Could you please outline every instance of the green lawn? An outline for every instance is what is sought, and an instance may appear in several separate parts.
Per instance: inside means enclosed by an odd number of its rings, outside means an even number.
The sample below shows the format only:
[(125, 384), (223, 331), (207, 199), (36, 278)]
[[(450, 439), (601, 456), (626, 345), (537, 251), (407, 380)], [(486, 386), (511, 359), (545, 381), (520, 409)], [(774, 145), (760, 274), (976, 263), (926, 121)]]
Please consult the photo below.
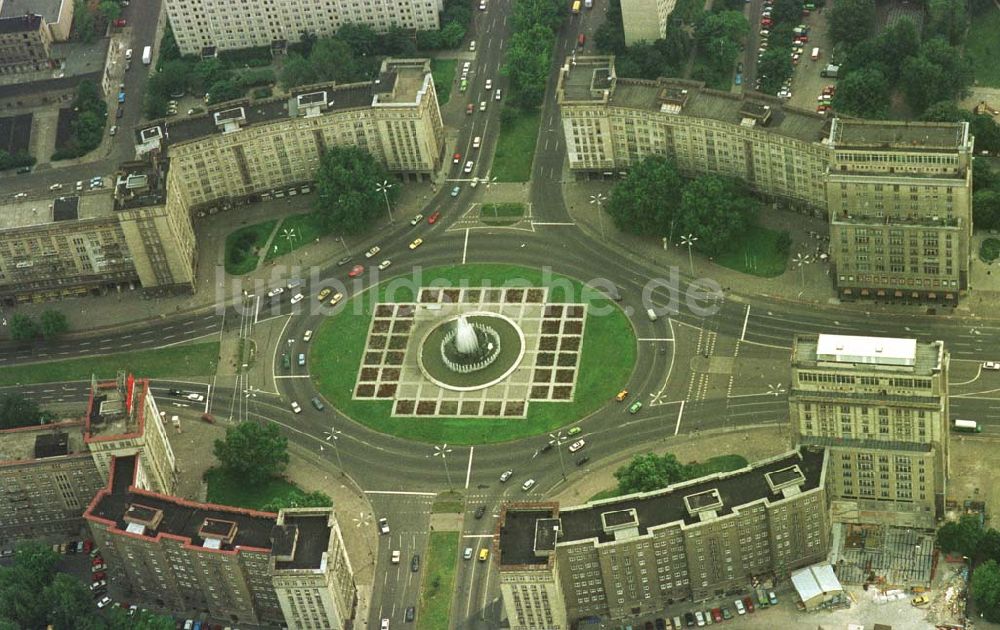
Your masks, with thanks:
[(783, 255), (776, 245), (782, 232), (773, 230), (760, 226), (753, 226), (746, 231), (742, 240), (734, 246), (732, 250), (716, 257), (715, 262), (723, 266), (740, 272), (763, 277), (774, 277), (785, 273), (787, 262), (787, 255)]
[(212, 468), (205, 472), (205, 479), (208, 485), (206, 501), (212, 503), (258, 510), (276, 500), (300, 491), (297, 486), (281, 478), (273, 478), (263, 485), (258, 487), (249, 487), (243, 479), (233, 477), (219, 468)]
[(220, 349), (219, 341), (194, 344), (176, 346), (162, 349), (103, 355), (94, 357), (39, 363), (0, 368), (0, 386), (21, 384), (89, 380), (93, 374), (101, 379), (113, 379), (120, 369), (143, 378), (188, 377), (214, 376)]
[(418, 630), (438, 630), (449, 626), (450, 612), (454, 591), (454, 586), (459, 545), (459, 532), (431, 532), (428, 552), (422, 579), (416, 626)]
[(259, 249), (265, 245), (271, 232), (277, 223), (276, 219), (260, 223), (242, 227), (232, 232), (226, 237), (225, 250), (225, 271), (231, 275), (242, 275), (254, 271), (257, 266), (259, 258)]
[(449, 101), (457, 65), (457, 60), (451, 59), (431, 59), (431, 69), (436, 91), (438, 97), (439, 105), (443, 106)]
[(1000, 257), (1000, 239), (994, 238), (986, 238), (983, 242), (980, 248), (979, 255), (981, 260), (988, 263), (993, 261)]
[(970, 58), (975, 74), (976, 81), (979, 86), (994, 87), (1000, 87), (1000, 65), (997, 61), (997, 43), (1000, 39), (1000, 10), (992, 5), (987, 13), (972, 20), (965, 41), (965, 54)]
[(518, 223), (523, 217), (525, 213), (525, 208), (524, 204), (518, 203), (502, 203), (500, 204), (484, 204), (480, 209), (480, 219), (485, 223), (498, 226), (511, 225)]
[[(511, 116), (502, 116), (500, 133), (495, 152), (491, 174), (501, 182), (526, 182), (530, 180), (532, 166), (540, 120), (540, 113), (536, 111), (524, 113), (519, 112)], [(504, 113), (515, 111), (507, 109)]]
[[(289, 253), (328, 234), (329, 230), (321, 224), (313, 212), (286, 217), (279, 226), (269, 249), (264, 260), (269, 260)], [(286, 231), (293, 236), (290, 240), (286, 235)]]
[[(615, 395), (630, 377), (635, 360), (636, 342), (629, 320), (613, 303), (594, 290), (585, 290), (578, 281), (560, 276), (544, 277), (541, 271), (514, 265), (468, 265), (424, 270), (421, 285), (458, 286), (463, 283), (468, 286), (537, 286), (556, 283), (566, 288), (550, 290), (549, 300), (553, 302), (580, 301), (590, 304), (574, 401), (568, 402), (531, 402), (526, 419), (442, 418), (419, 420), (390, 417), (391, 401), (358, 401), (351, 399), (371, 317), (374, 290), (349, 301), (343, 310), (320, 325), (313, 338), (311, 356), (325, 358), (312, 362), (311, 375), (319, 391), (348, 416), (374, 430), (424, 442), (458, 444), (478, 444), (508, 441), (553, 430), (570, 423), (597, 410)], [(414, 299), (411, 286), (390, 280), (379, 286), (378, 293), (384, 301), (408, 302)], [(594, 311), (608, 311), (600, 315)]]

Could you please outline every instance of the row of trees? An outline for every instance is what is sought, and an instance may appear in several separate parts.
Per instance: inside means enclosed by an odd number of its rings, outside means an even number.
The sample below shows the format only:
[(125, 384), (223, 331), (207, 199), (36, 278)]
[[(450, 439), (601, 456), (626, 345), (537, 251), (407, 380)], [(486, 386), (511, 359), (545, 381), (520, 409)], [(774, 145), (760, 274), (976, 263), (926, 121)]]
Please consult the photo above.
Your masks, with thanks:
[(0, 627), (4, 630), (22, 628), (43, 628), (49, 625), (56, 630), (174, 630), (174, 622), (172, 618), (141, 611), (131, 617), (121, 608), (111, 608), (99, 613), (89, 588), (77, 578), (58, 571), (59, 556), (44, 544), (31, 542), (18, 545), (12, 566), (0, 567)]
[(358, 147), (345, 145), (330, 147), (323, 155), (315, 175), (316, 189), (314, 212), (318, 214), (321, 224), (332, 232), (353, 235), (364, 233), (381, 217), (386, 203), (392, 204), (398, 199), (400, 186), (390, 186), (383, 191), (379, 191), (380, 184), (389, 180), (390, 176), (384, 165), (377, 161), (370, 153)]
[(52, 309), (44, 310), (37, 320), (29, 315), (20, 313), (14, 314), (9, 320), (9, 331), (12, 339), (19, 341), (29, 341), (41, 337), (47, 340), (53, 339), (68, 331), (69, 327), (66, 317), (62, 312)]
[(89, 80), (83, 80), (78, 84), (72, 106), (75, 116), (71, 124), (71, 135), (65, 145), (57, 149), (52, 157), (52, 161), (75, 158), (84, 155), (99, 146), (103, 138), (105, 124), (107, 116), (107, 106), (99, 91), (97, 84)]
[(412, 33), (396, 26), (383, 34), (376, 33), (370, 26), (362, 24), (348, 24), (341, 27), (334, 36), (319, 38), (304, 32), (300, 43), (289, 54), (283, 65), (280, 78), (282, 86), (287, 89), (300, 85), (329, 81), (348, 83), (369, 80), (376, 77), (382, 56), (412, 56), (417, 49)]
[(659, 456), (653, 452), (634, 456), (628, 464), (619, 468), (614, 474), (618, 482), (617, 494), (621, 495), (658, 490), (673, 484), (704, 476), (711, 473), (738, 469), (747, 465), (747, 460), (741, 456), (735, 455), (716, 456), (701, 464), (697, 463), (683, 464), (670, 452)]
[(94, 42), (106, 29), (108, 24), (121, 17), (122, 11), (122, 3), (118, 0), (101, 0), (97, 2), (89, 2), (85, 0), (74, 0), (74, 7), (72, 35), (74, 39), (88, 44)]
[(462, 44), (472, 17), (472, 8), (468, 0), (445, 0), (443, 10), (440, 15), (439, 22), (441, 26), (440, 30), (416, 31), (416, 45), (420, 50), (451, 49), (456, 48)]
[(958, 553), (971, 559), (975, 568), (972, 576), (971, 593), (980, 611), (988, 621), (1000, 622), (1000, 554), (1000, 531), (992, 528), (984, 529), (978, 515), (963, 515), (959, 521), (948, 522), (939, 529), (937, 535), (937, 543), (941, 550), (947, 553)]
[(509, 79), (509, 91), (507, 101), (512, 106), (527, 110), (536, 108), (543, 102), (555, 40), (555, 34), (567, 14), (567, 3), (563, 0), (519, 0), (514, 5), (512, 17), (512, 34), (508, 47), (505, 63), (500, 72)]
[(32, 399), (18, 393), (0, 395), (0, 430), (10, 429), (49, 423), (53, 420), (52, 414), (44, 410)]
[(600, 52), (615, 55), (615, 65), (618, 76), (653, 80), (659, 77), (681, 76), (694, 44), (694, 33), (704, 14), (703, 9), (704, 3), (699, 0), (679, 0), (668, 18), (665, 38), (649, 42), (639, 42), (627, 47), (625, 43), (620, 0), (610, 0), (605, 20), (594, 33), (594, 44)]
[(929, 0), (924, 32), (920, 32), (910, 19), (902, 19), (875, 36), (876, 8), (874, 0), (842, 0), (835, 3), (828, 16), (830, 33), (837, 45), (837, 57), (841, 60), (840, 80), (832, 104), (835, 110), (848, 114), (868, 118), (881, 119), (887, 118), (892, 97), (897, 90), (902, 94), (914, 117), (920, 117), (931, 105), (962, 96), (973, 81), (974, 75), (970, 61), (962, 55), (960, 48), (964, 34), (966, 19), (964, 0)]
[(0, 149), (0, 171), (27, 166), (33, 166), (36, 162), (35, 158), (25, 153), (20, 153), (12, 154), (4, 150)]
[(160, 66), (159, 71), (150, 78), (144, 101), (144, 113), (149, 118), (158, 118), (166, 115), (171, 95), (187, 93), (197, 94), (208, 93), (210, 104), (242, 98), (251, 87), (272, 85), (276, 79), (272, 69), (263, 67), (249, 68), (239, 68), (233, 63), (221, 58), (199, 59), (193, 56), (166, 60)]
[(743, 182), (737, 179), (714, 175), (703, 175), (687, 181), (682, 178), (673, 161), (659, 156), (650, 156), (633, 166), (626, 177), (612, 188), (608, 202), (604, 206), (618, 228), (625, 232), (649, 236), (666, 237), (672, 242), (681, 235), (690, 233), (697, 236), (696, 248), (713, 257), (730, 248), (755, 221), (761, 206)]
[[(993, 171), (987, 161), (980, 159), (975, 159), (973, 163), (973, 224), (976, 228), (986, 230), (1000, 230), (1000, 175)], [(978, 136), (976, 140), (978, 146)]]

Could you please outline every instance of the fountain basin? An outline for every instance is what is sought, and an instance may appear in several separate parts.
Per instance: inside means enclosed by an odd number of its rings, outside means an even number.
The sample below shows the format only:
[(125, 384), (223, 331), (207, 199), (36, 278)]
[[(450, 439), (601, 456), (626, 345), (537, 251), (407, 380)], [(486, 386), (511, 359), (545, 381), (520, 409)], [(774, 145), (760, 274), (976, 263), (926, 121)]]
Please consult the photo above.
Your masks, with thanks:
[[(455, 391), (472, 391), (487, 388), (504, 380), (516, 369), (523, 359), (525, 351), (524, 334), (514, 321), (500, 314), (485, 312), (475, 312), (462, 315), (470, 326), (460, 326), (458, 317), (442, 322), (430, 329), (419, 342), (418, 365), (424, 377), (443, 388)], [(470, 328), (477, 332), (480, 343), (494, 343), (493, 352), (484, 347), (478, 349), (478, 354), (471, 352)], [(457, 350), (457, 345), (461, 345), (462, 352)], [(455, 339), (460, 336), (465, 339)]]

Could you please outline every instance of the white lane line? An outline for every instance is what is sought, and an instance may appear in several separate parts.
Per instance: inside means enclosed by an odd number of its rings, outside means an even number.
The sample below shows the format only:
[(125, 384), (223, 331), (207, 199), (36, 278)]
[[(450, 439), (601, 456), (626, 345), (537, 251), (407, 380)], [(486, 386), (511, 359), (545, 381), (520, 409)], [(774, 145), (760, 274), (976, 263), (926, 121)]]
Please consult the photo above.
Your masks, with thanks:
[(215, 336), (214, 332), (208, 334), (202, 335), (191, 338), (188, 339), (161, 345), (155, 346), (154, 349), (160, 349), (164, 348), (192, 342), (209, 337)]
[(465, 232), (465, 236), (463, 248), (462, 264), (466, 264), (466, 260), (468, 241), (470, 230), (468, 227)]
[(287, 379), (306, 378), (310, 378), (310, 375), (307, 374), (303, 375), (275, 375), (274, 378), (277, 379)]
[(685, 404), (685, 401), (681, 401), (677, 417), (677, 421), (676, 423), (674, 436), (678, 435), (682, 416)]
[(364, 490), (364, 494), (385, 495), (414, 496), (428, 496), (432, 497), (437, 496), (438, 493), (434, 492), (400, 491), (388, 491), (368, 490)]
[(574, 226), (577, 225), (573, 222), (534, 222), (534, 221), (530, 224), (533, 226)]
[(472, 539), (493, 538), (493, 534), (462, 534), (462, 538)]
[(667, 338), (663, 337), (664, 338), (658, 337), (650, 337), (648, 338), (637, 338), (637, 341), (644, 342), (672, 342), (675, 340), (671, 337)]
[(744, 340), (748, 323), (748, 319), (750, 312), (750, 305), (747, 303), (746, 308), (745, 315), (740, 338), (740, 342)]
[(474, 446), (470, 447), (468, 464), (467, 469), (467, 474), (465, 484), (465, 489), (469, 488), (474, 450)]

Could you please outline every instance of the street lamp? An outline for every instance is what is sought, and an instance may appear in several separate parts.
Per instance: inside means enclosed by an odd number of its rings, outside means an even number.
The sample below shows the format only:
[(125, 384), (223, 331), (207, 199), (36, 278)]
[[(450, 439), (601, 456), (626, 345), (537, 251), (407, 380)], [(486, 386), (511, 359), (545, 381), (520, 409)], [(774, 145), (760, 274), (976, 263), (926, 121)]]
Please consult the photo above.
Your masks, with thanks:
[(555, 433), (550, 433), (549, 436), (553, 441), (559, 454), (560, 463), (562, 474), (564, 481), (566, 477), (561, 446), (563, 445), (564, 435), (560, 430)]
[(433, 455), (436, 457), (440, 456), (444, 464), (446, 475), (448, 481), (449, 491), (452, 487), (452, 483), (450, 477), (450, 473), (447, 464), (447, 454), (452, 452), (452, 449), (448, 448), (447, 443), (440, 446), (435, 445), (434, 447), (435, 451)]
[(802, 287), (804, 288), (804, 270), (805, 266), (812, 263), (813, 261), (812, 257), (806, 254), (800, 252), (792, 259), (800, 271), (800, 279)]
[(784, 393), (785, 389), (784, 391), (782, 384), (768, 384), (768, 390), (767, 394), (777, 397)]
[(288, 243), (289, 251), (292, 251), (292, 241), (298, 236), (293, 228), (289, 229), (287, 228), (282, 230), (284, 237)]
[(603, 222), (602, 203), (608, 198), (601, 193), (598, 193), (590, 196), (590, 204), (596, 204), (598, 211), (602, 240), (606, 240), (605, 232)]
[(332, 424), (330, 430), (324, 432), (325, 440), (332, 443), (342, 476), (346, 474), (339, 453), (338, 443), (339, 437), (343, 432), (336, 430)]
[(486, 177), (480, 178), (480, 182), (484, 184), (487, 189), (488, 189), (498, 182), (498, 178), (496, 176), (490, 177), (488, 174)]
[(694, 243), (699, 239), (692, 234), (689, 234), (681, 237), (681, 245), (686, 245), (688, 249), (690, 270), (692, 277), (694, 274), (693, 263), (692, 250)]
[(392, 188), (392, 184), (385, 180), (381, 183), (376, 185), (376, 192), (382, 192), (384, 196), (389, 217), (391, 224), (394, 220), (388, 198), (388, 191)]

